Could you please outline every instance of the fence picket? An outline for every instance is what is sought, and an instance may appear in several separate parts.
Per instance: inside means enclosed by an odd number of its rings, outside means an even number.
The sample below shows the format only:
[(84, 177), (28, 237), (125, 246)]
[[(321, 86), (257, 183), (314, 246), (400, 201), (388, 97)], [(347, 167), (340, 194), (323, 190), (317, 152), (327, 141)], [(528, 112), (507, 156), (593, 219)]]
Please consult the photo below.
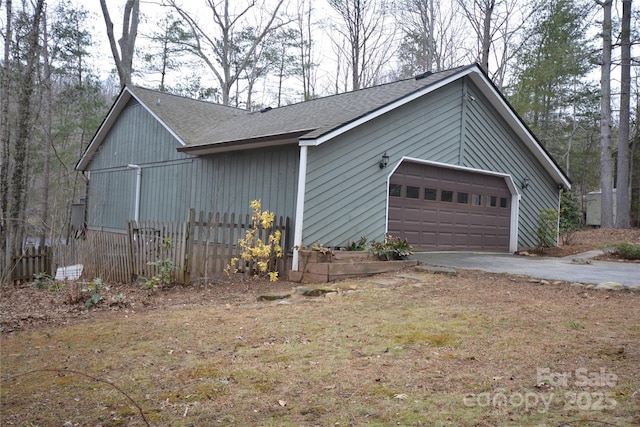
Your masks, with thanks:
[[(210, 280), (217, 274), (222, 274), (233, 258), (240, 258), (241, 249), (237, 243), (253, 227), (251, 214), (200, 212), (196, 223), (194, 210), (187, 222), (128, 221), (126, 234), (87, 231), (84, 239), (74, 239), (65, 245), (57, 244), (49, 249), (39, 251), (32, 247), (11, 257), (11, 280), (16, 281), (31, 281), (34, 274), (45, 272), (54, 276), (57, 268), (78, 264), (83, 264), (82, 278), (88, 280), (99, 277), (105, 281), (127, 283), (138, 277), (149, 277), (160, 272), (158, 268), (147, 263), (171, 258), (176, 266), (175, 281), (185, 284), (198, 280)], [(278, 217), (271, 230), (263, 230), (259, 236), (265, 243), (269, 235), (277, 230), (281, 231), (281, 247), (286, 251), (289, 238), (290, 218)], [(240, 260), (234, 267), (249, 274), (256, 267)], [(163, 245), (165, 237), (170, 239), (174, 248), (167, 250)], [(278, 270), (283, 271), (287, 261), (277, 260)]]

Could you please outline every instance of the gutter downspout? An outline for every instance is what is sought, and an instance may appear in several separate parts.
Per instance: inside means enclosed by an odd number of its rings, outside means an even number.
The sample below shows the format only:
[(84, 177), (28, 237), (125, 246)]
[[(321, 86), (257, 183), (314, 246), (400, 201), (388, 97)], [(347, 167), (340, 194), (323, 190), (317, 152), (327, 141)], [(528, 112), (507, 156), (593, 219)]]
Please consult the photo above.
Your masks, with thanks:
[(292, 271), (299, 271), (299, 250), (302, 245), (303, 217), (304, 215), (304, 202), (306, 186), (307, 162), (307, 146), (300, 146), (300, 153), (299, 170), (296, 209), (296, 213), (294, 231), (294, 242), (292, 264)]
[(134, 219), (137, 225), (139, 221), (140, 202), (141, 180), (141, 166), (133, 164), (128, 164), (127, 167), (129, 169), (136, 169), (136, 187), (135, 204)]

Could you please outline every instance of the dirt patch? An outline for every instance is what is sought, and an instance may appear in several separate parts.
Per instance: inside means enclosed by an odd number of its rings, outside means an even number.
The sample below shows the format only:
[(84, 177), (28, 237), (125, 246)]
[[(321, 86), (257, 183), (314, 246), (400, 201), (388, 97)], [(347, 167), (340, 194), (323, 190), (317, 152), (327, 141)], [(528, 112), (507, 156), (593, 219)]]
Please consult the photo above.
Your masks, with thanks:
[(238, 274), (233, 280), (222, 279), (213, 284), (185, 286), (171, 286), (152, 291), (148, 289), (142, 284), (120, 284), (114, 283), (106, 284), (99, 290), (103, 300), (98, 304), (87, 308), (84, 302), (90, 294), (80, 292), (87, 284), (70, 282), (62, 285), (61, 289), (39, 289), (31, 284), (5, 285), (0, 288), (0, 332), (8, 332), (45, 325), (63, 325), (96, 317), (107, 320), (110, 315), (118, 316), (122, 313), (132, 314), (174, 307), (200, 306), (214, 304), (238, 304), (253, 300), (262, 293), (290, 290), (294, 284), (286, 281), (270, 282), (266, 280), (247, 278)]
[[(574, 233), (569, 240), (569, 244), (562, 245), (554, 248), (546, 248), (540, 252), (541, 255), (555, 257), (562, 257), (569, 256), (596, 249), (605, 249), (610, 246), (617, 243), (624, 242), (636, 244), (640, 245), (640, 229), (598, 229), (590, 229), (579, 231)], [(603, 259), (610, 260), (616, 260), (615, 257), (607, 256)]]

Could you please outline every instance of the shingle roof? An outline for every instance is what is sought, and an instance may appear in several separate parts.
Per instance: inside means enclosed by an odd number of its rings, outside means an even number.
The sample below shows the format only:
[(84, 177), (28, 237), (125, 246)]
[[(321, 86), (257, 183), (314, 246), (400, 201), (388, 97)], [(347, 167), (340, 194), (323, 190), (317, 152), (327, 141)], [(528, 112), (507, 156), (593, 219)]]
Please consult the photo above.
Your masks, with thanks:
[(477, 64), (434, 73), (426, 73), (418, 78), (404, 80), (258, 112), (253, 112), (178, 96), (139, 87), (125, 87), (107, 115), (76, 167), (80, 171), (87, 170), (93, 156), (128, 102), (133, 96), (172, 133), (182, 145), (178, 150), (195, 155), (203, 155), (219, 152), (249, 149), (285, 144), (314, 145), (333, 138), (336, 134), (348, 130), (441, 86), (464, 76), (469, 76), (497, 110), (549, 172), (569, 189), (570, 183), (566, 176), (500, 92), (485, 75)]
[(419, 79), (408, 79), (276, 108), (253, 112), (203, 102), (137, 87), (131, 88), (134, 94), (142, 100), (150, 110), (179, 136), (187, 146), (198, 146), (289, 135), (301, 136), (305, 139), (312, 139), (323, 135), (348, 123), (450, 76), (467, 67), (460, 67), (453, 69), (431, 74)]
[(193, 99), (158, 91), (135, 86), (127, 87), (142, 103), (166, 125), (174, 131), (182, 140), (187, 145), (203, 138), (204, 133), (213, 132), (221, 124), (235, 117), (243, 117), (247, 114), (245, 110)]

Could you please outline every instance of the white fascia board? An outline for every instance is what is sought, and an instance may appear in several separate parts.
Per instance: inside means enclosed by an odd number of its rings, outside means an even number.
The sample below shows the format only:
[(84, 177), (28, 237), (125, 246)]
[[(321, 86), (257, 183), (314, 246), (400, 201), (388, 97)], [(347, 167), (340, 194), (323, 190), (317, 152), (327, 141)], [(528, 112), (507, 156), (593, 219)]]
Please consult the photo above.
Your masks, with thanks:
[(315, 139), (300, 140), (299, 146), (317, 146), (346, 132), (367, 122), (387, 113), (429, 93), (449, 84), (454, 81), (457, 80), (473, 71), (473, 68), (469, 68), (446, 78), (398, 100), (372, 112), (360, 118), (331, 131)]
[(140, 103), (147, 112), (151, 115), (179, 142), (181, 146), (186, 146), (186, 144), (168, 125), (158, 116), (140, 99), (132, 92), (130, 92), (133, 97)]
[(569, 190), (572, 185), (548, 154), (541, 146), (520, 118), (497, 91), (493, 84), (489, 83), (485, 75), (477, 68), (472, 68), (469, 73), (472, 80), (483, 94), (516, 133), (549, 173), (560, 183)]

